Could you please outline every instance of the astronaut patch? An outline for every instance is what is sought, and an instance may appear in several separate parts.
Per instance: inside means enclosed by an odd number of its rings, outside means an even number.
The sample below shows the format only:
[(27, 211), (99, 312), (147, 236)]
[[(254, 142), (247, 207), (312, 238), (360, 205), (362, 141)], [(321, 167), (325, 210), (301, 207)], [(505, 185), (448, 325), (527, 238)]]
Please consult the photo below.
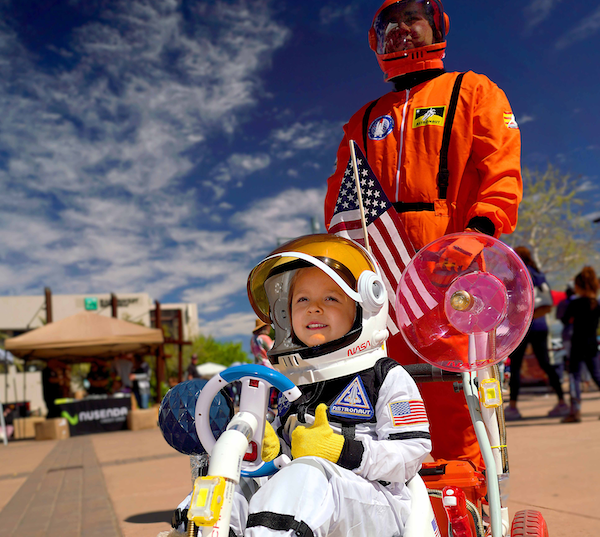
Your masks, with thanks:
[(367, 395), (361, 378), (358, 375), (340, 394), (331, 405), (329, 409), (329, 415), (347, 418), (364, 419), (371, 419), (374, 415), (374, 410)]
[(519, 129), (519, 127), (516, 121), (514, 114), (511, 112), (504, 112), (503, 116), (504, 122), (507, 128), (515, 129)]
[(446, 106), (432, 106), (434, 107), (420, 108), (415, 108), (412, 126), (413, 128), (422, 127), (429, 125), (440, 126), (444, 125), (446, 110)]
[(368, 131), (368, 135), (369, 139), (374, 140), (381, 140), (385, 138), (393, 130), (394, 126), (394, 121), (392, 117), (388, 115), (384, 115), (379, 117), (372, 122), (369, 127)]

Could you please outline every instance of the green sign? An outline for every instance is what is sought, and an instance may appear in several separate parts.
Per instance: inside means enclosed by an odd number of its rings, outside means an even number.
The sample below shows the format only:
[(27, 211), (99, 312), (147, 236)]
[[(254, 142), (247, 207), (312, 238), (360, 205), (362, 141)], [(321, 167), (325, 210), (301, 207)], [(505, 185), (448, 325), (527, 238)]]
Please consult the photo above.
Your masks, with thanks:
[(84, 306), (85, 310), (97, 310), (98, 308), (98, 301), (97, 297), (90, 297), (84, 299)]

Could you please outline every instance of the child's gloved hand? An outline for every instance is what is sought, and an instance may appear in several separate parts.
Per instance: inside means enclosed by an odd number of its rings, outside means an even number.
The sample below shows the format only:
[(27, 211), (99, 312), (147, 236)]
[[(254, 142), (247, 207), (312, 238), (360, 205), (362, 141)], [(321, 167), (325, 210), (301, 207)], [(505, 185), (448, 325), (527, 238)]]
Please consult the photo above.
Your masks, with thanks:
[(281, 448), (279, 439), (270, 423), (267, 421), (265, 421), (265, 430), (262, 445), (262, 460), (266, 462), (272, 461), (280, 454)]
[(292, 444), (291, 448), (293, 458), (298, 458), (304, 456), (315, 456), (323, 458), (335, 463), (339, 460), (345, 440), (342, 435), (334, 433), (328, 422), (327, 415), (327, 406), (322, 403), (317, 406), (315, 414), (315, 421), (313, 425), (309, 427), (300, 426), (295, 429), (292, 434)]

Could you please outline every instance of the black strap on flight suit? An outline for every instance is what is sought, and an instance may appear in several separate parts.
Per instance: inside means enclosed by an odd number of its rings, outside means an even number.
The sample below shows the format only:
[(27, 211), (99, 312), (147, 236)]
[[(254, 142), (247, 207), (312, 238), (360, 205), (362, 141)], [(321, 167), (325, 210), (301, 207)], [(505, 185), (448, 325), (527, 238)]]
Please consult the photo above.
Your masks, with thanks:
[(448, 109), (448, 114), (445, 122), (441, 149), (440, 152), (438, 180), (439, 199), (446, 199), (449, 182), (448, 157), (448, 152), (453, 122), (456, 111), (461, 84), (465, 73), (460, 73), (455, 81)]
[(410, 432), (398, 433), (394, 433), (389, 435), (389, 440), (397, 440), (418, 439), (424, 439), (431, 440), (431, 436), (430, 433), (421, 431), (408, 431)]
[(282, 531), (293, 530), (295, 535), (299, 537), (313, 537), (313, 532), (309, 526), (303, 521), (296, 521), (292, 515), (285, 515), (265, 511), (248, 515), (247, 528), (258, 526), (266, 527), (273, 530)]
[(435, 211), (434, 203), (420, 202), (416, 202), (412, 203), (408, 202), (402, 202), (393, 202), (392, 204), (398, 213), (412, 212), (427, 211)]
[(350, 440), (354, 440), (355, 438), (355, 425), (350, 425), (342, 424), (341, 429), (342, 434), (344, 438)]
[(372, 110), (376, 105), (380, 98), (378, 98), (371, 103), (367, 108), (363, 117), (363, 125), (362, 123), (363, 131), (363, 139), (364, 155), (367, 160), (367, 137), (369, 126), (370, 114)]

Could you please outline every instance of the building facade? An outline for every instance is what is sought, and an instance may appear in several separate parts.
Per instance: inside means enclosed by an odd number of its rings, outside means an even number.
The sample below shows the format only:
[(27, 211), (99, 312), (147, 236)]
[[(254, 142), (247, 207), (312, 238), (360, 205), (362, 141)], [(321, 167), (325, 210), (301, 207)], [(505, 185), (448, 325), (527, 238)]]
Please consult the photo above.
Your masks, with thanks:
[[(114, 295), (107, 293), (68, 295), (0, 296), (0, 331), (11, 337), (45, 325), (50, 317), (54, 322), (83, 311), (91, 312), (106, 316), (114, 316), (120, 319), (141, 324), (148, 327), (154, 326), (156, 304), (147, 293), (125, 293)], [(182, 319), (183, 340), (191, 340), (199, 334), (197, 304), (176, 303), (178, 304), (160, 304), (162, 323), (166, 330), (178, 330), (177, 324), (172, 328), (168, 328), (174, 319)], [(47, 301), (50, 307), (47, 312)]]

